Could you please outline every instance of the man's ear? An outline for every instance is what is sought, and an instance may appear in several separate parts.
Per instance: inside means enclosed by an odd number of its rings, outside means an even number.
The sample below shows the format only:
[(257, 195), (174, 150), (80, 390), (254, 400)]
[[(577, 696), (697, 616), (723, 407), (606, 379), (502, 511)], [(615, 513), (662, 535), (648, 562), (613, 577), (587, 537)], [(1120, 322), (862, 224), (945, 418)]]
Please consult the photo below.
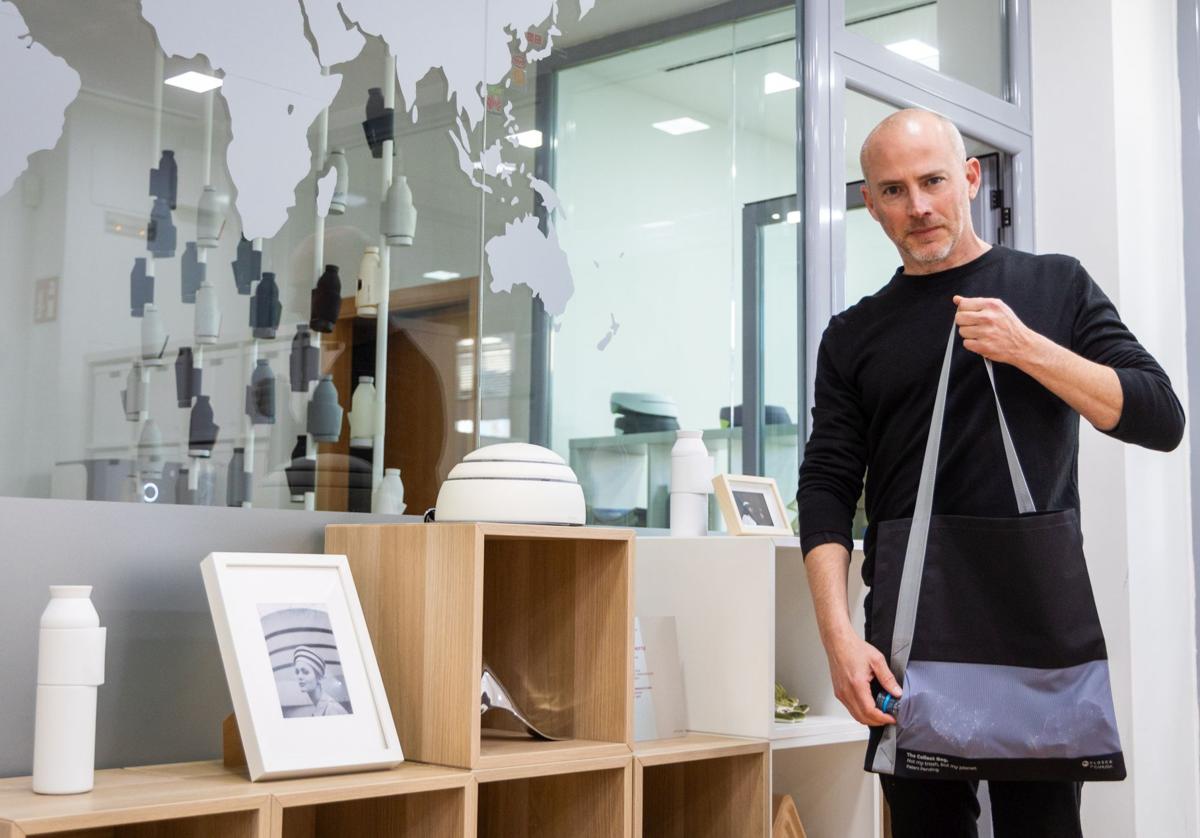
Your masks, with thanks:
[(869, 189), (865, 182), (860, 187), (860, 191), (866, 206), (871, 217), (877, 221), (879, 220), (874, 207), (872, 197)]
[(969, 198), (974, 199), (979, 191), (981, 184), (981, 164), (977, 158), (971, 157), (965, 162), (965, 176), (968, 183), (968, 190)]

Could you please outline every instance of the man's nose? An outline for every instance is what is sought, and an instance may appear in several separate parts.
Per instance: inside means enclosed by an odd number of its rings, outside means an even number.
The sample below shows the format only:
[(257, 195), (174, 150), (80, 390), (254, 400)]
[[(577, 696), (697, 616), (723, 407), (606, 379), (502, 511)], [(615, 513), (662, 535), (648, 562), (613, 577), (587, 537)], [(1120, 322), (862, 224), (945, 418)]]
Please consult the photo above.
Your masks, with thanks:
[(928, 198), (919, 190), (909, 190), (908, 213), (913, 217), (923, 217), (931, 213), (932, 209)]

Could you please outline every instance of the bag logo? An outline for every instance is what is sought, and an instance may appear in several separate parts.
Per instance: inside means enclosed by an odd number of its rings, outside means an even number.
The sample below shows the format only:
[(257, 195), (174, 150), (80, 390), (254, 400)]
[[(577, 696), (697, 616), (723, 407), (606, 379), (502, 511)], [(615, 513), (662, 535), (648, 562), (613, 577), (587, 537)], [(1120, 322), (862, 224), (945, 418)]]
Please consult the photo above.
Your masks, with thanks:
[(1110, 770), (1114, 768), (1112, 759), (1096, 759), (1088, 760), (1086, 759), (1081, 761), (1082, 768), (1089, 768), (1093, 770)]

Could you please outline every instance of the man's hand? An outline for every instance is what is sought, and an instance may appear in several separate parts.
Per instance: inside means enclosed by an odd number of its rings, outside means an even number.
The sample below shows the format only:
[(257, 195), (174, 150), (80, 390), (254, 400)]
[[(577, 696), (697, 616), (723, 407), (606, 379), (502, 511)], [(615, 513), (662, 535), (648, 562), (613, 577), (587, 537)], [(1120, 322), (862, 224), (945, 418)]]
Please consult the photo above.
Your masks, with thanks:
[(828, 644), (826, 648), (835, 695), (857, 721), (863, 724), (875, 726), (895, 724), (895, 718), (882, 712), (876, 707), (870, 684), (873, 676), (890, 693), (897, 698), (901, 696), (901, 689), (890, 670), (884, 657), (877, 649), (853, 633)]
[(992, 298), (967, 298), (957, 295), (952, 298), (958, 309), (955, 322), (963, 339), (965, 348), (995, 362), (1021, 366), (1038, 344), (1037, 335), (1024, 325), (1007, 304), (1001, 300)]

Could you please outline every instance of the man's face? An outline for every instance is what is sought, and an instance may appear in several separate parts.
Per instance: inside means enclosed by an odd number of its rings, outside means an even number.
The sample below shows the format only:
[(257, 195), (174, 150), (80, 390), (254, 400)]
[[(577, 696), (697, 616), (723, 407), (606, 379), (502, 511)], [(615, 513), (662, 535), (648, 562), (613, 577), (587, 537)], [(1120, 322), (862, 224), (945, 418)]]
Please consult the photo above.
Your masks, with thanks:
[(861, 189), (869, 211), (900, 251), (906, 268), (917, 268), (919, 273), (937, 270), (940, 264), (952, 259), (960, 245), (973, 238), (968, 204), (978, 191), (980, 178), (979, 162), (975, 158), (965, 161), (958, 159), (953, 145), (942, 130), (927, 122), (905, 123), (875, 139), (871, 152), (866, 185)]

